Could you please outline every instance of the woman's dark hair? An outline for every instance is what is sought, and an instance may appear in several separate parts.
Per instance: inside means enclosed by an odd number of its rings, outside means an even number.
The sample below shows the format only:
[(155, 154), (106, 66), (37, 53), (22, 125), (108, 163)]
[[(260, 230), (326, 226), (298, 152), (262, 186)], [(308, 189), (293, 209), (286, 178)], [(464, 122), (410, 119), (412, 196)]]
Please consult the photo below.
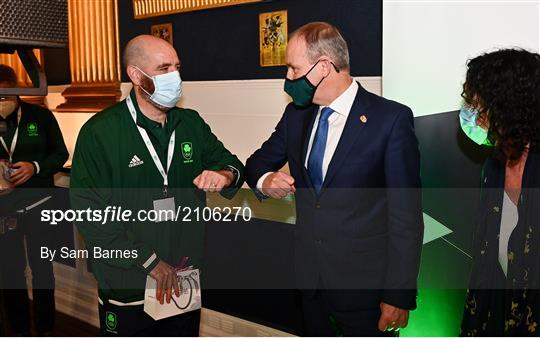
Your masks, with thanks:
[(478, 110), (478, 120), (489, 122), (489, 138), (496, 145), (504, 160), (514, 161), (519, 159), (527, 145), (530, 145), (530, 150), (537, 150), (540, 145), (540, 55), (523, 50), (515, 49), (505, 49), (481, 55), (473, 59), (469, 60), (467, 73), (462, 95), (467, 105)]

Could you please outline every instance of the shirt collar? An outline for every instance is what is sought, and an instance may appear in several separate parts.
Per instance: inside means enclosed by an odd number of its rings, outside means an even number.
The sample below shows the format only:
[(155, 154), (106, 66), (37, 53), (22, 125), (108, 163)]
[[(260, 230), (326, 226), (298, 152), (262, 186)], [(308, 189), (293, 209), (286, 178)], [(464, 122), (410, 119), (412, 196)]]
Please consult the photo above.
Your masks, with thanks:
[(357, 81), (353, 80), (350, 86), (339, 96), (329, 105), (330, 108), (340, 115), (345, 116), (343, 117), (348, 117), (354, 103), (359, 87)]
[[(139, 108), (134, 89), (132, 89), (130, 93), (131, 98), (137, 114), (137, 125), (149, 130), (153, 130), (153, 129), (162, 127), (160, 123), (152, 120), (145, 116)], [(170, 110), (167, 114), (166, 122), (165, 123), (164, 128), (169, 128), (172, 124), (174, 127), (170, 129), (174, 129), (178, 123), (175, 118), (178, 115), (176, 111), (178, 109), (175, 107)], [(173, 121), (173, 123), (169, 122)]]

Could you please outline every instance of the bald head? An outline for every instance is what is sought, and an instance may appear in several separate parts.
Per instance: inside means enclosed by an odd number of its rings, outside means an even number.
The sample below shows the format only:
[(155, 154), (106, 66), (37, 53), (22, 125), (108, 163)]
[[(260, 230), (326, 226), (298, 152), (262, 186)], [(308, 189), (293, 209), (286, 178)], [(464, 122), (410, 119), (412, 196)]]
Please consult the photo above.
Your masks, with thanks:
[(136, 86), (140, 85), (141, 81), (141, 71), (148, 76), (164, 74), (172, 71), (179, 70), (180, 66), (180, 61), (174, 48), (169, 43), (162, 39), (149, 35), (141, 35), (130, 40), (126, 46), (124, 53), (124, 62), (126, 71), (132, 82)]
[(170, 56), (174, 55), (177, 59), (177, 54), (173, 47), (169, 43), (162, 39), (149, 35), (139, 35), (129, 41), (125, 48), (123, 58), (123, 63), (126, 68), (131, 65), (135, 65), (139, 67), (145, 67), (147, 62), (156, 54), (165, 54)]
[[(174, 48), (169, 43), (162, 39), (149, 35), (140, 35), (129, 41), (125, 48), (123, 60), (126, 68), (126, 72), (130, 79), (134, 87), (136, 94), (142, 99), (154, 105), (149, 97), (155, 90), (155, 85), (153, 77), (180, 70), (180, 61)], [(158, 109), (164, 109), (167, 107), (158, 107)]]

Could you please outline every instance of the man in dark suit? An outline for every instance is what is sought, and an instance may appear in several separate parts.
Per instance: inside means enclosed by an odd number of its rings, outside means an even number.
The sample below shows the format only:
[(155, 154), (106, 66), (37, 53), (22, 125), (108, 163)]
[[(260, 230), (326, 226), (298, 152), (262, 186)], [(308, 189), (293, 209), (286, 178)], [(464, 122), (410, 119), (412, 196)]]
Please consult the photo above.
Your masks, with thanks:
[[(247, 161), (246, 180), (260, 198), (282, 198), (291, 193), (296, 193), (297, 222), (296, 226), (295, 261), (297, 286), (301, 291), (306, 335), (330, 335), (361, 336), (392, 335), (407, 325), (409, 310), (416, 308), (416, 290), (423, 233), (420, 186), (418, 143), (414, 133), (412, 111), (407, 107), (367, 92), (350, 75), (348, 47), (338, 30), (329, 23), (315, 22), (301, 27), (291, 35), (287, 50), (287, 77), (284, 89), (292, 98), (273, 134)], [(288, 162), (291, 175), (279, 171)]]

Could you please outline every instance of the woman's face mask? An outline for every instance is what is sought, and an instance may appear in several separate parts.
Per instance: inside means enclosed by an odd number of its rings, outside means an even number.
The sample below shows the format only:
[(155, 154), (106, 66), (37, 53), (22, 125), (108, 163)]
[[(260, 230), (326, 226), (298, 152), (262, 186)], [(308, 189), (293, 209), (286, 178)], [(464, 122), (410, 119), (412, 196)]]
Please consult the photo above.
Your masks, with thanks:
[(149, 96), (151, 101), (159, 105), (168, 108), (175, 107), (182, 94), (182, 81), (178, 70), (155, 76), (150, 76), (136, 66), (135, 66), (141, 73), (153, 81), (154, 87), (154, 92), (150, 93), (144, 88), (141, 85), (141, 89)]
[(459, 115), (461, 128), (466, 135), (473, 141), (478, 145), (493, 146), (495, 145), (489, 140), (488, 134), (488, 130), (478, 125), (478, 111), (469, 108), (464, 106), (460, 111)]

